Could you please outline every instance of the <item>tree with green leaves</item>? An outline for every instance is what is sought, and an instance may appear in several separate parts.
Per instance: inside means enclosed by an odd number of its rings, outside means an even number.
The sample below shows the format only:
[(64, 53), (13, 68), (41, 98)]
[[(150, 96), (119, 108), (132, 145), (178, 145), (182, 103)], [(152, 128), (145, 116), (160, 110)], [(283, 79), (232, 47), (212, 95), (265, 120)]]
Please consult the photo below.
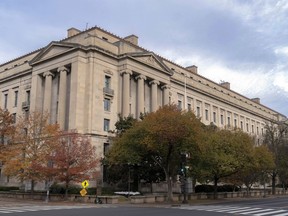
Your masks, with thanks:
[(273, 122), (267, 122), (265, 126), (266, 131), (264, 135), (264, 139), (263, 143), (267, 146), (272, 153), (274, 157), (275, 167), (270, 173), (270, 175), (272, 179), (272, 193), (274, 196), (276, 189), (276, 183), (277, 177), (279, 173), (279, 170), (281, 170), (281, 165), (283, 165), (282, 157), (281, 154), (281, 150), (287, 144), (287, 137), (288, 129), (287, 124), (286, 124), (282, 122), (275, 122), (271, 121)]
[(235, 183), (240, 185), (244, 184), (246, 186), (247, 194), (249, 195), (250, 190), (253, 184), (257, 182), (261, 182), (263, 175), (267, 174), (269, 172), (274, 169), (275, 165), (274, 163), (274, 159), (272, 154), (266, 146), (260, 145), (262, 146), (255, 146), (251, 148), (250, 152), (247, 153), (247, 161), (239, 171), (233, 175), (225, 179), (225, 181)]
[(172, 180), (178, 173), (180, 164), (181, 154), (186, 153), (191, 153), (192, 146), (197, 145), (202, 136), (201, 135), (202, 128), (201, 127), (201, 123), (192, 112), (182, 112), (174, 105), (167, 105), (152, 113), (147, 114), (143, 120), (135, 123), (133, 126), (120, 136), (116, 137), (111, 148), (107, 159), (115, 163), (125, 163), (140, 164), (147, 159), (147, 156), (162, 169), (165, 174), (166, 180), (168, 184), (168, 189), (167, 194), (169, 200), (172, 200)]
[(202, 177), (205, 179), (211, 179), (214, 183), (214, 198), (217, 198), (217, 187), (218, 183), (221, 179), (226, 178), (238, 172), (243, 168), (249, 159), (250, 152), (253, 147), (253, 141), (249, 135), (239, 130), (230, 130), (220, 129), (208, 127), (206, 131), (205, 141), (201, 147), (201, 157)]

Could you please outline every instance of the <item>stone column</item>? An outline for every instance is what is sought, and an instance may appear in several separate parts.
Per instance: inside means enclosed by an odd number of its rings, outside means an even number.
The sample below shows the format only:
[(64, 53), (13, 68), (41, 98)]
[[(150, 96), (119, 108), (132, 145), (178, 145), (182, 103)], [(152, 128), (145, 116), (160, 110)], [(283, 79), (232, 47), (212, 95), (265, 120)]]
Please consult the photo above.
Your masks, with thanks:
[(147, 78), (143, 75), (138, 75), (136, 78), (137, 81), (138, 79), (137, 88), (137, 118), (140, 118), (140, 114), (143, 113), (144, 113), (144, 82), (146, 79)]
[(126, 71), (122, 71), (121, 74), (123, 78), (122, 89), (122, 115), (123, 117), (127, 117), (130, 113), (129, 107), (130, 103), (130, 75), (132, 75), (132, 71), (128, 70), (124, 70)]
[(45, 82), (44, 97), (43, 107), (43, 111), (48, 112), (50, 115), (51, 109), (51, 101), (52, 87), (52, 83), (53, 73), (49, 72), (51, 71), (46, 71), (48, 72), (43, 73), (43, 77), (45, 78)]
[(155, 112), (158, 108), (158, 100), (157, 95), (158, 97), (157, 88), (160, 83), (159, 82), (159, 81), (154, 80), (149, 83), (151, 86), (151, 112)]
[(57, 121), (60, 127), (60, 129), (65, 129), (65, 118), (66, 112), (65, 114), (66, 109), (66, 105), (67, 87), (67, 75), (68, 69), (65, 67), (61, 67), (57, 70), (60, 74), (59, 90), (58, 101), (58, 112)]
[(163, 105), (168, 105), (169, 103), (169, 94), (170, 86), (166, 84), (167, 85), (165, 85), (161, 87), (163, 91)]

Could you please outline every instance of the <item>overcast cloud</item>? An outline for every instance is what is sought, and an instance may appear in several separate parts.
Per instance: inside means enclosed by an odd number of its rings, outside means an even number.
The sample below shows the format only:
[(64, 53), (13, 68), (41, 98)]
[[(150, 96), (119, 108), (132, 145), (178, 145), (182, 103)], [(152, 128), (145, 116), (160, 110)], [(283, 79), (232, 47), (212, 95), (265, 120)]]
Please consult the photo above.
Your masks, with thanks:
[(49, 42), (66, 38), (66, 29), (73, 27), (83, 30), (87, 27), (99, 26), (121, 37), (133, 34), (138, 35), (140, 45), (183, 66), (197, 65), (200, 74), (218, 83), (222, 80), (231, 82), (231, 89), (250, 98), (261, 97), (261, 103), (283, 114), (288, 115), (288, 0), (282, 0), (133, 0), (46, 0), (2, 0), (0, 4), (0, 64), (37, 49), (46, 46)]

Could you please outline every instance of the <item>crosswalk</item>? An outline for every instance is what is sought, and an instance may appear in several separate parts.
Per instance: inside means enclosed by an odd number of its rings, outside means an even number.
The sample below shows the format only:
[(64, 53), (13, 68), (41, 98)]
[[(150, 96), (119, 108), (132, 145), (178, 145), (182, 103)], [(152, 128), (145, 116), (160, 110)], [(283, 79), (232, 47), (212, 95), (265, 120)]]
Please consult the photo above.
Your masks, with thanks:
[[(47, 205), (23, 205), (19, 206), (0, 206), (0, 215), (3, 214), (15, 213), (28, 212), (44, 211), (55, 210), (75, 209), (88, 208), (94, 208), (97, 206), (87, 205)], [(105, 208), (107, 206), (105, 205), (101, 205), (101, 207)]]
[(257, 207), (227, 206), (217, 206), (209, 205), (205, 206), (204, 205), (200, 206), (183, 206), (177, 207), (175, 208), (186, 210), (192, 210), (205, 211), (223, 213), (238, 215), (242, 215), (259, 216), (288, 216), (288, 210), (282, 209), (265, 208)]

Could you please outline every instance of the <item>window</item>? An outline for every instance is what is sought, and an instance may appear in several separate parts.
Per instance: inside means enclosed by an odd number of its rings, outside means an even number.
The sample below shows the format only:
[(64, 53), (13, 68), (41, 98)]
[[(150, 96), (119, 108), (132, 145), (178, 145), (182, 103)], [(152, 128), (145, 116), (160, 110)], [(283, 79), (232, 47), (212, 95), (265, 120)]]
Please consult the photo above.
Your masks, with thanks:
[(12, 115), (13, 123), (16, 123), (16, 113), (13, 113)]
[(182, 110), (182, 101), (178, 100), (178, 109), (181, 110)]
[(216, 112), (213, 112), (213, 122), (216, 123)]
[(230, 121), (230, 117), (227, 118), (228, 123), (228, 127), (230, 127), (231, 123)]
[(107, 98), (105, 98), (104, 101), (104, 110), (106, 111), (110, 111), (111, 104), (111, 100)]
[(242, 131), (243, 129), (243, 121), (240, 122), (241, 128)]
[(252, 125), (252, 133), (254, 133), (254, 125)]
[(104, 155), (106, 155), (109, 149), (109, 143), (104, 143), (104, 147), (103, 151)]
[(261, 134), (264, 135), (264, 130), (265, 129), (261, 128)]
[(108, 119), (104, 119), (104, 131), (107, 131), (107, 133), (110, 129), (110, 120)]
[(221, 123), (222, 126), (224, 123), (224, 117), (222, 113), (220, 117)]
[(29, 104), (30, 100), (30, 90), (28, 91), (26, 91), (26, 100)]
[(209, 119), (208, 111), (209, 110), (205, 109), (205, 116), (207, 122)]
[(200, 107), (198, 107), (196, 108), (197, 114), (196, 112), (198, 118), (199, 116), (200, 118)]
[(18, 91), (15, 91), (14, 94), (15, 94), (14, 107), (17, 107), (18, 99)]
[(259, 135), (259, 129), (258, 125), (256, 129), (257, 131), (257, 135)]
[(234, 126), (236, 129), (237, 125), (237, 119), (234, 119)]
[(187, 104), (188, 108), (187, 106), (189, 112), (190, 110), (191, 112), (192, 108), (191, 104)]
[(8, 94), (4, 94), (4, 109), (7, 109), (8, 103)]
[(106, 88), (110, 89), (111, 85), (111, 77), (109, 76), (105, 76), (105, 88)]
[(246, 129), (248, 133), (249, 131), (249, 126), (247, 122), (246, 124)]

